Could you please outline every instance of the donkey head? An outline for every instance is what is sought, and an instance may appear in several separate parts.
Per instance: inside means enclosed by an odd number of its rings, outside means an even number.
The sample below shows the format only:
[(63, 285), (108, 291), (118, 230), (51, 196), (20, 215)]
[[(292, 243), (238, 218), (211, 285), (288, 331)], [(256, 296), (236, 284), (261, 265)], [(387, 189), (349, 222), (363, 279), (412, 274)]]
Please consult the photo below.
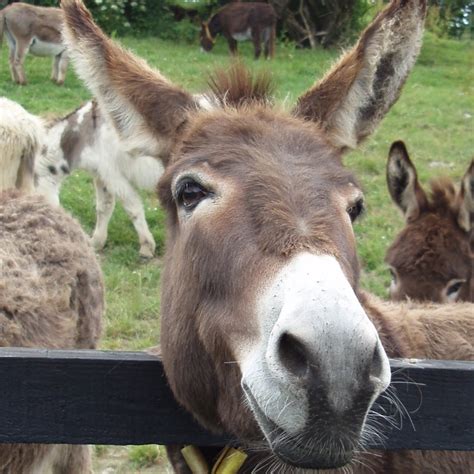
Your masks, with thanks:
[(215, 41), (210, 32), (208, 22), (205, 21), (201, 23), (200, 40), (200, 44), (203, 50), (207, 52), (211, 51), (214, 45)]
[(355, 47), (325, 77), (302, 96), (292, 114), (273, 108), (265, 95), (264, 79), (254, 80), (239, 66), (213, 81), (215, 108), (202, 110), (189, 95), (107, 38), (96, 26), (80, 0), (62, 0), (66, 21), (65, 37), (76, 66), (125, 141), (146, 149), (148, 154), (166, 146), (172, 157), (159, 185), (159, 197), (167, 213), (168, 239), (162, 283), (161, 336), (163, 360), (169, 383), (177, 399), (208, 429), (233, 433), (245, 445), (258, 443), (285, 464), (321, 468), (349, 463), (362, 435), (366, 414), (377, 397), (391, 381), (388, 360), (375, 329), (358, 300), (359, 270), (352, 224), (363, 208), (363, 195), (354, 177), (342, 164), (342, 152), (367, 137), (395, 101), (419, 50), (426, 5), (424, 0), (395, 0), (374, 20)]
[(390, 265), (392, 276), (390, 291), (392, 299), (400, 300), (406, 298), (439, 302), (460, 301), (474, 301), (474, 239), (473, 224), (474, 202), (474, 160), (464, 176), (458, 192), (450, 180), (440, 179), (431, 183), (431, 197), (428, 197), (418, 181), (416, 170), (410, 159), (404, 143), (395, 141), (390, 150), (387, 168), (387, 183), (392, 199), (405, 215), (406, 225), (387, 251), (386, 262)]

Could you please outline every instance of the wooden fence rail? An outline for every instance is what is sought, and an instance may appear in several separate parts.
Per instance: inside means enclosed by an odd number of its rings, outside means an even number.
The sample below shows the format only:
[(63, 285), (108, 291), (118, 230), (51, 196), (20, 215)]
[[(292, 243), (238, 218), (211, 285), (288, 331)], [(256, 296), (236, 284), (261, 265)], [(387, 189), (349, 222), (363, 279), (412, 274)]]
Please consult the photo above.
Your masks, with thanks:
[[(160, 360), (144, 353), (122, 352), (41, 350), (4, 348), (0, 350), (0, 443), (32, 442), (37, 443), (113, 444), (118, 445), (157, 443), (161, 444), (182, 443), (200, 445), (226, 445), (230, 440), (225, 436), (217, 436), (207, 433), (194, 422), (191, 416), (178, 406), (168, 388)], [(387, 449), (429, 449), (474, 450), (474, 363), (461, 361), (391, 360), (393, 383), (390, 390), (404, 407), (402, 416), (392, 416), (396, 428), (386, 422), (382, 431), (387, 435), (383, 445)], [(395, 406), (384, 397), (379, 397), (377, 410), (391, 416), (397, 413)]]

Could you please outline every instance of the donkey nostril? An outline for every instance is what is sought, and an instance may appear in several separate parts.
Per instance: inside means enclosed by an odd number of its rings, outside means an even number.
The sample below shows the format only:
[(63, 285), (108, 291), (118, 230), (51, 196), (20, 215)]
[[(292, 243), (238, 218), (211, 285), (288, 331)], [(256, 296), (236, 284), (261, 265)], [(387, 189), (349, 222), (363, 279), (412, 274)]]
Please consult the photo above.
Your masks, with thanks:
[(383, 368), (383, 360), (381, 344), (378, 341), (375, 347), (372, 359), (371, 368), (370, 372), (371, 376), (381, 379)]
[(283, 366), (291, 373), (299, 377), (303, 377), (307, 374), (309, 367), (309, 362), (304, 344), (299, 341), (296, 337), (286, 332), (281, 335), (278, 344), (278, 355)]

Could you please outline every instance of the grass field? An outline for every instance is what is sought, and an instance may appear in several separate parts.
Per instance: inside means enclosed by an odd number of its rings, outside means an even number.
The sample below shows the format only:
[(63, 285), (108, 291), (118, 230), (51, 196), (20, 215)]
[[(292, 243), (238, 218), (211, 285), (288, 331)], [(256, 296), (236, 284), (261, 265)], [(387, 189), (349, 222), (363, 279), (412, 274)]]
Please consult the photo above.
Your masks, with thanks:
[[(363, 286), (385, 298), (389, 277), (383, 258), (387, 247), (402, 224), (402, 218), (390, 201), (385, 183), (385, 161), (390, 144), (397, 139), (405, 140), (418, 169), (421, 180), (426, 183), (429, 178), (443, 173), (459, 180), (474, 155), (474, 43), (439, 39), (427, 33), (420, 58), (404, 89), (401, 97), (377, 131), (358, 151), (349, 153), (345, 163), (356, 171), (366, 193), (367, 215), (356, 225), (359, 253), (363, 266)], [(137, 237), (123, 210), (118, 206), (111, 221), (108, 244), (101, 257), (107, 288), (107, 309), (104, 338), (101, 345), (103, 349), (142, 349), (157, 343), (159, 336), (159, 309), (160, 259), (164, 246), (164, 216), (154, 195), (143, 195), (147, 219), (157, 243), (157, 258), (146, 264), (139, 262)], [(49, 82), (50, 60), (29, 57), (26, 66), (29, 85), (25, 87), (14, 86), (9, 80), (6, 47), (0, 54), (0, 96), (6, 96), (19, 102), (31, 112), (51, 116), (68, 112), (88, 98), (89, 94), (70, 68), (65, 86), (58, 87)], [(193, 91), (204, 91), (206, 75), (217, 66), (222, 67), (229, 63), (226, 45), (221, 41), (211, 55), (201, 54), (196, 46), (169, 43), (154, 39), (137, 39), (125, 38), (123, 43), (158, 68), (171, 79)], [(275, 60), (271, 62), (246, 61), (252, 69), (268, 68), (271, 72), (277, 87), (277, 97), (290, 107), (298, 96), (318, 78), (338, 55), (339, 51), (319, 51), (297, 50), (288, 46), (279, 46)], [(103, 447), (97, 448), (98, 472), (116, 473), (147, 472), (166, 472), (163, 464), (145, 470), (140, 467), (154, 460), (154, 448), (133, 448), (130, 452)], [(94, 226), (94, 196), (90, 178), (82, 173), (76, 173), (66, 182), (61, 195), (62, 204), (80, 221), (88, 233)], [(250, 44), (244, 44), (242, 50), (244, 58), (251, 58)]]

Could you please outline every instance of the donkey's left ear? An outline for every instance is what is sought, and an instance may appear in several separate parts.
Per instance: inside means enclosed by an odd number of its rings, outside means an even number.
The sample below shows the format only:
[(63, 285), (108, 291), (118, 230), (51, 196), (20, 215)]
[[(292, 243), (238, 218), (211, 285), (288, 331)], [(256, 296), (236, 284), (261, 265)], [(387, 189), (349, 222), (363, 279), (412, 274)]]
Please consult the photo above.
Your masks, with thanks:
[(111, 120), (129, 152), (144, 155), (160, 155), (165, 158), (187, 118), (188, 111), (196, 107), (191, 95), (173, 84), (156, 70), (149, 67), (147, 63), (121, 47), (107, 37), (95, 23), (81, 0), (62, 0), (61, 5), (64, 15), (63, 37), (73, 60), (76, 71), (85, 82), (98, 101), (101, 108)]
[(416, 60), (421, 44), (426, 7), (426, 0), (392, 0), (390, 4), (379, 14), (362, 34), (356, 46), (342, 57), (326, 76), (299, 98), (295, 113), (300, 116), (318, 123), (328, 133), (331, 143), (339, 149), (353, 148), (372, 132), (398, 97), (405, 81)]
[(390, 149), (387, 164), (386, 172), (387, 186), (393, 201), (402, 211), (407, 222), (413, 222), (427, 206), (428, 202), (426, 195), (418, 180), (416, 169), (409, 157), (405, 144), (401, 140), (393, 143)]
[(460, 207), (458, 217), (458, 225), (467, 232), (470, 232), (474, 227), (474, 160), (472, 160), (469, 168), (463, 178), (459, 195), (460, 201)]

